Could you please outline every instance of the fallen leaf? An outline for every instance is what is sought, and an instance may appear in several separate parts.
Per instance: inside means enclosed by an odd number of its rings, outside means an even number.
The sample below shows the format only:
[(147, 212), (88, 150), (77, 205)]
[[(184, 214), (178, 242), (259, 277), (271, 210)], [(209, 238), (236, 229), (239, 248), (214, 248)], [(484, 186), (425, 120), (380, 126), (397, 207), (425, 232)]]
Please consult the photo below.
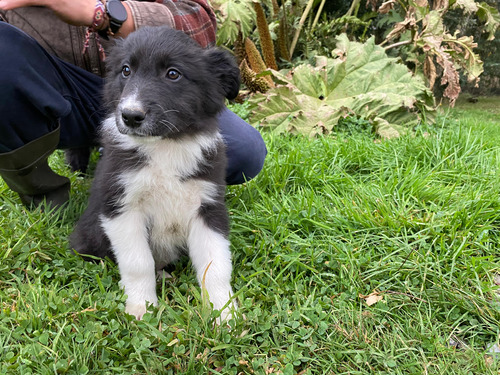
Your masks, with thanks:
[(362, 295), (358, 295), (361, 297), (359, 298), (365, 299), (366, 304), (369, 306), (371, 306), (380, 301), (383, 300), (383, 296), (379, 295), (379, 293), (378, 292), (374, 292), (366, 296)]
[(370, 306), (382, 300), (383, 298), (382, 296), (376, 295), (370, 295), (366, 300), (367, 305)]

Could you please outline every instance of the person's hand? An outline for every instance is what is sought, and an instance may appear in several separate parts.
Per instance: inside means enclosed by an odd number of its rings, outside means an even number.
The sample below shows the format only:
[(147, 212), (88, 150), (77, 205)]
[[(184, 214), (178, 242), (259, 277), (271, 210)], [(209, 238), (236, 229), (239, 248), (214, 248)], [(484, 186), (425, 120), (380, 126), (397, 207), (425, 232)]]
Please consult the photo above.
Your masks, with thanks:
[(54, 11), (55, 14), (61, 19), (67, 23), (78, 26), (91, 26), (93, 19), (96, 0), (0, 0), (0, 10), (9, 10), (22, 7), (33, 6), (41, 6), (46, 7)]

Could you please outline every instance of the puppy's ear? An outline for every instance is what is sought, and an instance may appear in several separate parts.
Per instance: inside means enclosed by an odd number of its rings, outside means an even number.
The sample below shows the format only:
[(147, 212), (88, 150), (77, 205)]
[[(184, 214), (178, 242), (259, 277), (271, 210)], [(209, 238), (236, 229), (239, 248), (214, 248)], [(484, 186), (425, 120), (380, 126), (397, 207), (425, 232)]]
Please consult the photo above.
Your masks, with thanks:
[(228, 52), (218, 48), (212, 48), (207, 51), (208, 57), (215, 76), (216, 76), (224, 92), (225, 97), (229, 99), (233, 99), (237, 97), (240, 87), (240, 71), (233, 56)]

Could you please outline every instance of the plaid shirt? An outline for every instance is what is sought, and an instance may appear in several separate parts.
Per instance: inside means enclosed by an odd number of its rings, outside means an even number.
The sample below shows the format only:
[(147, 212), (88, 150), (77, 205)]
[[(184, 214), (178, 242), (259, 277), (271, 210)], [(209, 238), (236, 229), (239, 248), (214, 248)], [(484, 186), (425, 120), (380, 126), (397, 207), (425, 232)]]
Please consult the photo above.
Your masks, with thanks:
[(203, 47), (211, 46), (215, 44), (216, 34), (216, 20), (215, 15), (207, 0), (157, 0), (154, 2), (128, 0), (127, 2), (132, 12), (136, 28), (138, 28), (143, 25), (167, 25), (179, 30), (182, 30), (199, 43)]
[[(215, 44), (216, 36), (216, 26), (217, 24), (215, 15), (206, 0), (199, 0), (197, 1), (174, 1), (178, 7), (174, 15), (176, 29), (183, 30), (201, 45), (205, 47)], [(198, 3), (197, 7), (192, 3)]]

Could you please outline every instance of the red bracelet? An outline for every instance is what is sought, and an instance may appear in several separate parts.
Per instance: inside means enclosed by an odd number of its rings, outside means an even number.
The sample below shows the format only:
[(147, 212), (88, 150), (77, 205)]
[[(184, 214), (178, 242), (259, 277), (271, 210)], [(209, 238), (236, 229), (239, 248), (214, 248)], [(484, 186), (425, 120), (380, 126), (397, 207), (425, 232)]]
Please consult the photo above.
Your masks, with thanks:
[(104, 4), (99, 0), (97, 0), (96, 3), (94, 12), (94, 16), (91, 28), (94, 32), (101, 30), (106, 16), (106, 10)]
[(96, 2), (92, 24), (91, 26), (87, 28), (85, 38), (82, 54), (85, 54), (89, 47), (90, 35), (93, 33), (96, 39), (100, 55), (101, 60), (105, 60), (105, 52), (100, 42), (99, 36), (96, 32), (103, 28), (102, 27), (106, 19), (106, 10), (104, 5), (101, 0), (96, 0)]

